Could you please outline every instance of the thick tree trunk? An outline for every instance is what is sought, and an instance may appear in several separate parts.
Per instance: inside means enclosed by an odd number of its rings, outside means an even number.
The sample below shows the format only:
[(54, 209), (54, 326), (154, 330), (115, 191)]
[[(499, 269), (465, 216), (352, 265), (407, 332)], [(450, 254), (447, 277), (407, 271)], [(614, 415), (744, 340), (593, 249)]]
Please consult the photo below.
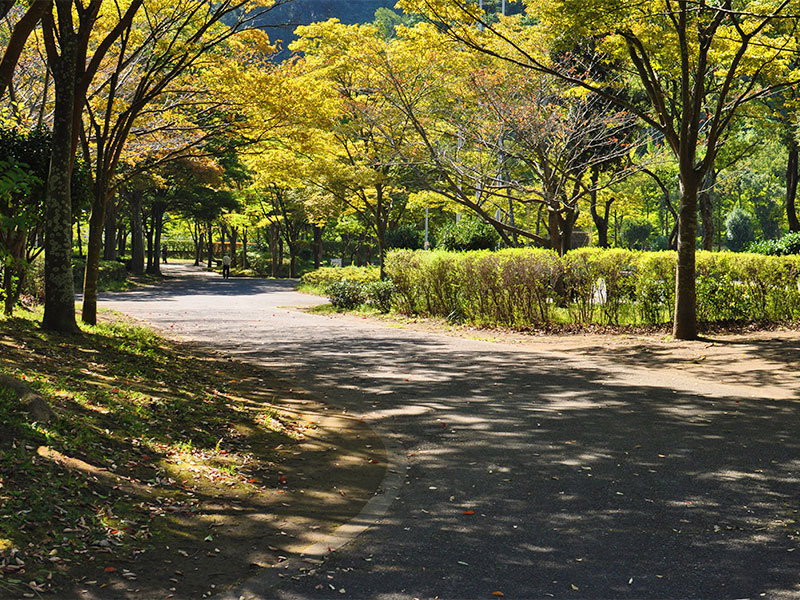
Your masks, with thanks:
[(144, 274), (145, 270), (144, 234), (143, 230), (142, 213), (143, 190), (134, 189), (131, 196), (130, 203), (131, 233), (131, 269), (134, 274), (140, 276)]
[(677, 262), (676, 279), (675, 306), (673, 330), (674, 339), (689, 340), (697, 338), (696, 297), (695, 277), (696, 273), (695, 264), (697, 225), (697, 209), (698, 181), (681, 181), (681, 202), (678, 226)]
[(548, 207), (548, 219), (547, 226), (550, 242), (550, 248), (561, 254), (562, 252), (562, 245), (561, 232), (559, 224), (559, 217), (557, 211)]
[(71, 35), (61, 40), (62, 58), (51, 66), (55, 80), (56, 98), (53, 120), (53, 133), (45, 205), (45, 303), (42, 327), (48, 330), (68, 332), (79, 332), (75, 317), (75, 299), (72, 266), (72, 224), (71, 177), (73, 161), (73, 111), (76, 98), (78, 40)]
[(800, 231), (800, 220), (798, 220), (796, 209), (796, 204), (798, 181), (800, 174), (798, 171), (798, 141), (793, 137), (790, 141), (786, 175), (786, 204), (787, 218), (790, 231)]
[(560, 231), (560, 238), (561, 242), (559, 252), (562, 256), (571, 250), (572, 234), (578, 215), (578, 211), (568, 211), (565, 216), (558, 215), (558, 223)]
[(606, 201), (603, 216), (599, 213), (597, 205), (597, 190), (591, 191), (590, 208), (590, 212), (598, 234), (598, 245), (602, 248), (609, 248), (608, 236), (610, 209), (614, 199)]

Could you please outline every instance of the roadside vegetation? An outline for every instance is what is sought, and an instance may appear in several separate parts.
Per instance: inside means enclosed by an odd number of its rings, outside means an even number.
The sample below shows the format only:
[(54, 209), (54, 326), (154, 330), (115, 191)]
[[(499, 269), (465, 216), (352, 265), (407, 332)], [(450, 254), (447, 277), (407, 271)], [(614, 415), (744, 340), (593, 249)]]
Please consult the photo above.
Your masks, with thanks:
[[(209, 583), (223, 584), (252, 573), (251, 556), (231, 541), (237, 535), (277, 535), (274, 522), (265, 522), (260, 529), (222, 531), (226, 513), (236, 506), (245, 514), (253, 510), (254, 497), (278, 499), (286, 487), (286, 459), (294, 457), (313, 424), (278, 408), (285, 396), (257, 371), (214, 356), (193, 352), (129, 322), (107, 319), (77, 335), (46, 333), (38, 326), (39, 312), (20, 311), (17, 317), (0, 320), (0, 516), (0, 597), (14, 598), (82, 589), (107, 590), (96, 593), (122, 593), (121, 589), (156, 589), (183, 597), (198, 597), (212, 590)], [(50, 411), (35, 413), (19, 399), (21, 389), (50, 407)], [(278, 549), (273, 553), (264, 548), (266, 564), (277, 561)], [(224, 575), (210, 580), (206, 573), (223, 571)], [(220, 570), (220, 560), (230, 563)]]
[[(451, 322), (523, 330), (576, 329), (599, 326), (610, 327), (667, 326), (675, 307), (675, 252), (649, 252), (583, 248), (562, 256), (544, 249), (513, 249), (498, 251), (451, 252), (393, 251), (386, 256), (386, 281), (368, 282), (368, 271), (325, 269), (305, 275), (303, 289), (324, 290), (334, 309), (352, 310), (364, 307), (386, 313), (392, 310), (405, 315), (444, 318)], [(702, 324), (756, 324), (764, 326), (796, 322), (800, 317), (800, 257), (724, 252), (700, 252), (697, 256), (698, 317)]]

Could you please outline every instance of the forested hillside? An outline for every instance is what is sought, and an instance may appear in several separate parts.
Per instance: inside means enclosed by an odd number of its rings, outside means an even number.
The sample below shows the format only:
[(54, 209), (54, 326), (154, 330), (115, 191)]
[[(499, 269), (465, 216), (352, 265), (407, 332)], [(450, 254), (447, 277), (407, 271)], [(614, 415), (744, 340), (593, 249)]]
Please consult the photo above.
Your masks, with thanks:
[(382, 7), (391, 8), (396, 4), (396, 0), (294, 0), (272, 10), (261, 24), (266, 28), (272, 40), (280, 40), (283, 49), (295, 38), (293, 31), (296, 26), (336, 18), (345, 24), (366, 23), (373, 21), (376, 10)]

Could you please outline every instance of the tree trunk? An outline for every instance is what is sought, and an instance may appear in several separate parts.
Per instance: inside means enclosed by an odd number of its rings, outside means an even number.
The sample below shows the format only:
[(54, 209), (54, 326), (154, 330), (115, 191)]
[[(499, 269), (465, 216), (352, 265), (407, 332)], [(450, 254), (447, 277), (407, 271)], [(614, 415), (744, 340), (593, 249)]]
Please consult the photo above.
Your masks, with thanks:
[(53, 119), (53, 130), (49, 170), (45, 203), (45, 303), (42, 327), (47, 330), (70, 332), (79, 332), (75, 317), (75, 299), (72, 266), (72, 224), (71, 177), (73, 161), (73, 113), (76, 100), (78, 40), (72, 35), (60, 40), (62, 53), (60, 60), (51, 63), (51, 69), (54, 77), (56, 97)]
[(673, 328), (674, 339), (685, 340), (697, 339), (695, 268), (695, 252), (697, 229), (697, 210), (698, 182), (694, 180), (693, 175), (688, 175), (688, 181), (681, 180), (681, 202), (678, 226), (677, 262), (674, 321)]
[(572, 249), (571, 243), (574, 226), (578, 216), (578, 212), (574, 210), (571, 210), (566, 212), (565, 216), (558, 215), (558, 224), (560, 231), (560, 244), (559, 253), (563, 256)]
[(117, 256), (116, 234), (117, 228), (117, 204), (114, 202), (108, 202), (106, 208), (106, 212), (104, 238), (103, 259), (109, 261), (116, 260)]
[(616, 199), (613, 198), (605, 202), (604, 212), (602, 215), (598, 212), (597, 201), (597, 190), (592, 190), (590, 200), (590, 212), (598, 234), (598, 245), (602, 248), (609, 248), (608, 234), (611, 206)]
[(557, 211), (549, 207), (548, 208), (548, 218), (547, 227), (550, 239), (550, 248), (561, 254), (562, 252), (562, 246), (561, 233), (559, 225), (559, 217)]
[(207, 245), (208, 251), (207, 266), (208, 270), (213, 268), (213, 224), (208, 222), (208, 232)]
[(790, 231), (795, 232), (800, 230), (800, 222), (797, 217), (796, 204), (798, 181), (800, 174), (798, 171), (798, 142), (793, 136), (790, 141), (786, 175), (786, 202), (787, 218)]
[(160, 259), (161, 237), (163, 229), (163, 219), (166, 208), (165, 203), (154, 201), (151, 210), (151, 231), (148, 237), (148, 252), (151, 256), (148, 256), (148, 273), (156, 275), (161, 275), (160, 266)]
[(143, 213), (143, 222), (146, 238), (146, 260), (145, 273), (152, 273), (153, 269), (154, 256), (153, 247), (153, 237), (154, 229), (152, 217), (152, 210), (149, 217), (145, 217)]
[(597, 204), (597, 185), (599, 181), (599, 170), (596, 166), (591, 169), (591, 179), (592, 189), (590, 193), (590, 213), (594, 224), (598, 233), (598, 245), (602, 248), (608, 248), (608, 234), (610, 207), (614, 200), (613, 198), (605, 203), (605, 208), (604, 215), (599, 215)]
[(698, 198), (703, 230), (702, 243), (702, 248), (709, 251), (713, 250), (715, 230), (713, 208), (713, 189), (716, 177), (712, 166), (705, 180), (705, 184)]
[[(127, 234), (126, 227), (124, 221), (118, 222), (117, 235), (117, 245), (116, 258), (120, 257), (125, 256), (126, 252), (127, 238)], [(117, 206), (117, 214), (122, 207), (123, 206)]]
[(314, 261), (315, 269), (319, 269), (321, 267), (323, 252), (322, 232), (322, 228), (317, 226), (318, 225), (313, 225), (314, 247)]
[(145, 268), (144, 235), (143, 231), (142, 212), (143, 191), (138, 189), (134, 189), (131, 196), (130, 203), (131, 231), (131, 269), (133, 274), (140, 276), (144, 274)]
[(82, 243), (82, 236), (80, 219), (80, 215), (78, 215), (75, 222), (76, 234), (78, 250), (78, 258), (84, 258), (83, 248)]
[(12, 316), (14, 307), (18, 301), (24, 281), (26, 273), (26, 266), (23, 259), (25, 250), (27, 236), (24, 232), (10, 230), (6, 234), (7, 240), (6, 244), (8, 248), (10, 260), (5, 263), (3, 270), (3, 288), (5, 293), (4, 308), (4, 314), (7, 316)]
[(199, 266), (201, 258), (202, 252), (203, 240), (203, 236), (199, 221), (194, 221), (194, 232), (193, 239), (195, 247), (195, 257), (194, 266)]
[(270, 248), (272, 260), (271, 271), (272, 277), (278, 277), (278, 271), (279, 259), (278, 252), (279, 238), (278, 225), (274, 222), (270, 227)]
[(242, 269), (249, 269), (249, 263), (247, 255), (247, 248), (248, 244), (247, 233), (248, 231), (246, 227), (244, 227), (242, 235)]
[(289, 269), (289, 278), (297, 278), (297, 264), (296, 266), (297, 258), (296, 248), (295, 244), (287, 245), (289, 250), (289, 258), (290, 262)]
[(231, 227), (229, 236), (230, 246), (231, 267), (236, 269), (239, 265), (237, 248), (238, 233), (238, 229), (234, 227)]
[[(99, 198), (94, 197), (89, 224), (89, 235), (83, 286), (83, 296), (82, 321), (90, 325), (96, 325), (99, 267), (102, 244), (102, 238), (105, 221), (105, 212), (107, 199), (103, 197)], [(103, 187), (100, 182), (96, 182), (96, 188), (100, 191)]]

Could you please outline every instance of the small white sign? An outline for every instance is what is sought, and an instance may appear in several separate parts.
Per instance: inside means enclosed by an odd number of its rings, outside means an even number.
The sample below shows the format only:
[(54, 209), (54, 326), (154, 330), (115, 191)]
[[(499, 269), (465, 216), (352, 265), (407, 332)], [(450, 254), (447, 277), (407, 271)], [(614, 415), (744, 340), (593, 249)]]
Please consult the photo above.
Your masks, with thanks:
[(331, 258), (330, 261), (331, 267), (342, 267), (342, 259), (340, 258)]

